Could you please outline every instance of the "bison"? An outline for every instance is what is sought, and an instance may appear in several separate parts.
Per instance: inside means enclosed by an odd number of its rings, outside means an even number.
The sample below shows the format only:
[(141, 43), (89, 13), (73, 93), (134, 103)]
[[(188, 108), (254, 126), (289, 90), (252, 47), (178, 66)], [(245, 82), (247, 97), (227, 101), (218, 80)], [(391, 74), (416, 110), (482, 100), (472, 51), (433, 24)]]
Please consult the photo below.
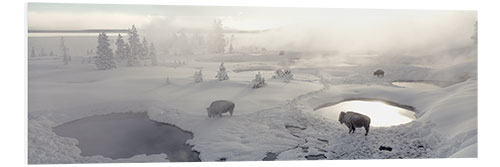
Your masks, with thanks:
[(347, 112), (341, 112), (339, 116), (339, 122), (342, 124), (344, 124), (344, 122), (349, 129), (349, 133), (354, 133), (356, 128), (364, 127), (366, 132), (365, 135), (366, 136), (367, 135), (369, 131), (370, 121), (371, 121), (369, 117), (365, 115), (358, 113), (349, 111)]
[(225, 100), (218, 100), (213, 102), (212, 102), (210, 106), (207, 108), (206, 108), (208, 115), (209, 119), (210, 118), (217, 116), (222, 117), (222, 113), (224, 113), (229, 112), (232, 117), (235, 105), (233, 102)]
[(379, 69), (377, 70), (372, 74), (378, 77), (383, 77), (384, 75), (384, 71)]

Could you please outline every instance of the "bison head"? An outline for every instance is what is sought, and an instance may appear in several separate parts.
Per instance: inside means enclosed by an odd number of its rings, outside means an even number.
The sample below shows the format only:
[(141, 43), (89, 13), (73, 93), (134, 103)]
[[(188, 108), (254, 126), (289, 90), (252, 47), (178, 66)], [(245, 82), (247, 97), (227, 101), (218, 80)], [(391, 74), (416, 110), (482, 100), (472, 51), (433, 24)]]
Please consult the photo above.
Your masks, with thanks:
[(344, 122), (343, 119), (345, 114), (346, 113), (342, 111), (339, 116), (339, 119), (338, 119), (341, 124), (345, 123)]
[(212, 112), (213, 112), (211, 108), (209, 107), (207, 108), (206, 108), (208, 116), (209, 116), (209, 118), (213, 116)]

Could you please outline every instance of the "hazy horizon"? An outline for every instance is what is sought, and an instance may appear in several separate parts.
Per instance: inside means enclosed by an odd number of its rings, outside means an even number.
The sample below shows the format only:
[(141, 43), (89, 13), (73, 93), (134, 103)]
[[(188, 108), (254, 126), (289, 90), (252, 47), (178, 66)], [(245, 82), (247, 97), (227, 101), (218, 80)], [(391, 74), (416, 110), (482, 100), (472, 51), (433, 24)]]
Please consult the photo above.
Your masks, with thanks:
[(232, 32), (226, 34), (226, 38), (235, 34), (235, 47), (263, 47), (273, 50), (331, 50), (349, 52), (363, 51), (392, 52), (431, 51), (458, 48), (472, 45), (471, 36), (474, 32), (474, 25), (477, 20), (477, 12), (461, 10), (417, 10), (395, 9), (349, 9), (327, 8), (300, 8), (199, 6), (143, 5), (91, 4), (54, 3), (28, 3), (28, 29), (55, 30), (110, 29), (128, 29), (134, 24), (141, 35), (156, 43), (165, 43), (172, 33), (192, 31), (193, 32), (209, 32), (212, 28), (214, 19), (221, 19), (223, 30), (257, 31), (252, 35), (241, 35)]

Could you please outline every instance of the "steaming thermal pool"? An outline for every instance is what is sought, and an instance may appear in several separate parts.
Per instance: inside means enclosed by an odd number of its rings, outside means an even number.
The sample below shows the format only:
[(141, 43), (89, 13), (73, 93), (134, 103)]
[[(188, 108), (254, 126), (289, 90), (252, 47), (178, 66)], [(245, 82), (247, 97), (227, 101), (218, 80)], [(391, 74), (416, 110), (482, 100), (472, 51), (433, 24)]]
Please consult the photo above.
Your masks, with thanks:
[(346, 101), (338, 103), (337, 104), (321, 108), (314, 112), (318, 114), (330, 119), (334, 120), (338, 120), (341, 111), (351, 111), (360, 113), (368, 116), (371, 120), (370, 126), (379, 127), (385, 127), (403, 124), (408, 123), (416, 119), (414, 112), (406, 109), (387, 104), (383, 102), (376, 101), (351, 100), (353, 101)]
[(78, 147), (81, 149), (81, 156), (87, 156), (100, 155), (114, 159), (125, 158), (129, 158), (135, 155), (144, 154), (157, 154), (166, 153), (168, 157), (169, 161), (179, 161), (183, 162), (188, 161), (201, 161), (198, 157), (198, 153), (191, 150), (192, 146), (186, 144), (186, 140), (193, 138), (193, 135), (189, 132), (184, 131), (175, 126), (150, 120), (147, 113), (114, 113), (106, 115), (100, 115), (88, 117), (65, 123), (54, 128), (54, 132), (59, 136), (75, 138), (79, 141)]

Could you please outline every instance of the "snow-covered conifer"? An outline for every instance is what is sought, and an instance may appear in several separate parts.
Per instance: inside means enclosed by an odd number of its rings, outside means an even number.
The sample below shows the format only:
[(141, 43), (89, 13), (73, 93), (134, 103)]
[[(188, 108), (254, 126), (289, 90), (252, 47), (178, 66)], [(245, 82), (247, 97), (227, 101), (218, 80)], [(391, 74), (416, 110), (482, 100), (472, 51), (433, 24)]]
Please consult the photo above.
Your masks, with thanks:
[(39, 56), (44, 57), (48, 56), (47, 55), (47, 54), (44, 49), (45, 48), (41, 48), (41, 50), (39, 54)]
[(251, 84), (252, 88), (259, 88), (265, 85), (265, 81), (264, 77), (260, 74), (260, 72), (257, 74), (256, 75), (254, 81), (253, 79)]
[(143, 47), (140, 42), (139, 36), (136, 29), (135, 25), (132, 25), (132, 27), (129, 31), (128, 43), (129, 47), (129, 51), (127, 59), (128, 61), (128, 65), (131, 66), (135, 66), (140, 64), (140, 57), (142, 53), (142, 47)]
[(198, 83), (203, 81), (202, 70), (198, 70), (200, 71), (195, 71), (193, 78), (194, 76), (194, 82), (197, 83)]
[(275, 71), (275, 73), (276, 75), (272, 77), (278, 79), (283, 79), (284, 82), (290, 82), (288, 81), (293, 80), (293, 74), (291, 70), (287, 68), (283, 68), (285, 69), (279, 69)]
[(213, 53), (224, 53), (225, 48), (226, 44), (222, 28), (222, 22), (220, 19), (216, 19), (215, 21), (214, 19), (214, 23), (212, 31), (210, 34), (209, 44), (210, 50)]
[(143, 60), (143, 61), (147, 59), (149, 59), (149, 46), (147, 41), (145, 37), (143, 37), (142, 45), (141, 54), (141, 60)]
[(222, 62), (219, 68), (219, 72), (218, 70), (216, 77), (219, 81), (228, 80), (229, 78), (227, 74), (226, 69), (224, 66), (224, 62)]
[(155, 66), (158, 64), (157, 54), (156, 56), (156, 51), (155, 47), (153, 43), (151, 43), (149, 51), (149, 56), (151, 59), (151, 63), (154, 67)]
[(63, 37), (61, 37), (61, 46), (63, 61), (63, 62), (66, 66), (71, 60), (69, 53), (69, 49), (65, 46), (65, 42)]
[(233, 47), (231, 42), (229, 48), (229, 53), (232, 53), (233, 51)]
[(195, 32), (191, 37), (189, 41), (190, 41), (190, 45), (192, 46), (193, 50), (193, 52), (202, 53), (206, 52), (206, 44), (204, 36), (200, 35), (200, 33), (199, 32)]
[(117, 41), (116, 39), (115, 45), (116, 43), (115, 57), (117, 60), (121, 60), (126, 58), (126, 44), (121, 35), (122, 34), (118, 34)]
[(98, 39), (98, 44), (96, 54), (97, 52), (97, 58), (95, 61), (96, 67), (97, 65), (98, 70), (107, 70), (109, 69), (116, 68), (116, 63), (113, 56), (113, 52), (111, 48), (110, 47), (110, 43), (108, 37), (105, 32), (99, 34)]
[(176, 41), (175, 46), (178, 53), (182, 55), (192, 55), (193, 51), (188, 38), (186, 34), (185, 33), (181, 31)]
[(171, 83), (171, 82), (168, 76), (167, 77), (165, 83), (166, 85), (170, 85)]
[(34, 47), (32, 47), (30, 53), (29, 57), (36, 57), (36, 55)]

